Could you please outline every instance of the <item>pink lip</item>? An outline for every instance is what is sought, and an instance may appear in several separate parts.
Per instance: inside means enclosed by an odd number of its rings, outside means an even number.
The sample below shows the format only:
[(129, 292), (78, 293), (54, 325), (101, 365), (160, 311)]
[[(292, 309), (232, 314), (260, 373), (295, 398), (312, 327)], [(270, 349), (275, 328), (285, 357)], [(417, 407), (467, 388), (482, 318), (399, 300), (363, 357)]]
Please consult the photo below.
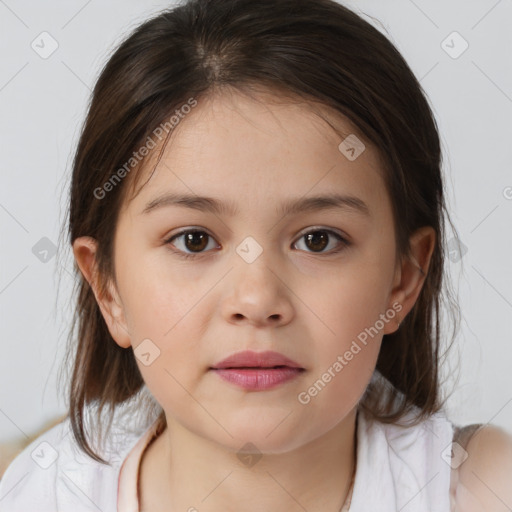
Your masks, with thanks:
[(231, 355), (218, 363), (212, 368), (220, 377), (227, 381), (246, 389), (253, 390), (263, 390), (273, 388), (296, 377), (305, 370), (296, 362), (277, 352), (271, 351), (259, 352), (247, 351), (243, 351)]
[(301, 367), (298, 363), (277, 352), (271, 351), (258, 352), (250, 351), (242, 351), (231, 355), (216, 364), (212, 369), (237, 368), (272, 368), (278, 366), (287, 366), (285, 367), (300, 369)]
[(244, 389), (251, 390), (263, 390), (270, 389), (295, 378), (304, 371), (304, 369), (285, 366), (277, 368), (237, 368), (225, 369), (227, 368), (212, 369), (223, 379)]

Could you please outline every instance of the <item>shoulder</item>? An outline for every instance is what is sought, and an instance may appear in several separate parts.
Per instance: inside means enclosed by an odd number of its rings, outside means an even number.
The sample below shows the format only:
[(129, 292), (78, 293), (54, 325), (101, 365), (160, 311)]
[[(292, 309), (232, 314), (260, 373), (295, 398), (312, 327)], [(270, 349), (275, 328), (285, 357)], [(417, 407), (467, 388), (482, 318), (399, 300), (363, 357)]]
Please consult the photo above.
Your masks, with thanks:
[[(512, 434), (501, 427), (490, 425), (483, 425), (474, 432), (466, 446), (467, 458), (461, 465), (459, 469), (459, 480), (457, 488), (457, 502), (459, 506), (456, 512), (485, 512), (489, 511), (498, 512), (509, 512), (512, 508)], [(462, 505), (463, 501), (467, 505)]]
[(128, 451), (137, 440), (139, 435), (119, 429), (112, 429), (104, 449), (99, 451), (100, 455), (110, 463), (106, 465), (96, 461), (81, 451), (72, 434), (69, 417), (34, 440), (23, 449), (8, 466), (0, 480), (0, 509), (4, 512), (25, 512), (29, 510), (37, 510), (41, 512), (54, 512), (65, 504), (75, 511), (90, 510), (93, 502), (103, 510), (111, 510), (116, 498), (117, 479), (120, 467)]
[[(419, 411), (413, 408), (403, 415), (398, 421), (386, 423), (374, 418), (371, 412), (362, 409), (361, 420), (358, 430), (358, 472), (354, 482), (353, 506), (354, 510), (397, 510), (407, 508), (407, 504), (414, 502), (414, 509), (419, 511), (448, 510), (449, 502), (449, 491), (450, 467), (443, 458), (443, 452), (450, 447), (454, 428), (443, 410), (418, 420)], [(368, 481), (373, 484), (368, 487)]]
[(51, 482), (55, 481), (56, 469), (56, 461), (63, 450), (66, 435), (64, 422), (62, 422), (40, 435), (23, 448), (9, 464), (5, 470), (0, 480), (0, 503), (6, 512), (17, 511), (29, 507), (43, 511), (48, 510), (55, 506), (55, 497), (52, 491)]

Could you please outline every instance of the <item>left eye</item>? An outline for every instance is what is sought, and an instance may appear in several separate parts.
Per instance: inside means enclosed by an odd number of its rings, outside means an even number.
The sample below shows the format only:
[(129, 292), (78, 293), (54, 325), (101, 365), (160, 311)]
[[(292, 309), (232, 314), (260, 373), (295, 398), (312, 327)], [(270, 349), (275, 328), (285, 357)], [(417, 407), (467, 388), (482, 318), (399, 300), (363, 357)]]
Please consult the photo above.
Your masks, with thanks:
[(305, 240), (306, 245), (315, 250), (311, 252), (324, 252), (323, 250), (328, 244), (330, 238), (334, 237), (339, 241), (341, 246), (330, 252), (335, 253), (350, 245), (346, 239), (334, 231), (326, 229), (316, 229), (303, 234), (296, 243)]
[[(209, 234), (202, 230), (185, 230), (165, 240), (165, 243), (173, 245), (179, 250), (175, 251), (181, 257), (187, 258), (202, 254), (208, 246), (208, 239), (214, 240)], [(308, 248), (314, 253), (323, 253), (325, 248), (328, 246), (331, 238), (335, 238), (339, 243), (338, 247), (330, 252), (335, 254), (351, 244), (347, 240), (336, 232), (326, 229), (315, 229), (301, 235), (301, 236), (294, 245), (296, 245), (303, 240)], [(182, 247), (172, 242), (182, 239)]]

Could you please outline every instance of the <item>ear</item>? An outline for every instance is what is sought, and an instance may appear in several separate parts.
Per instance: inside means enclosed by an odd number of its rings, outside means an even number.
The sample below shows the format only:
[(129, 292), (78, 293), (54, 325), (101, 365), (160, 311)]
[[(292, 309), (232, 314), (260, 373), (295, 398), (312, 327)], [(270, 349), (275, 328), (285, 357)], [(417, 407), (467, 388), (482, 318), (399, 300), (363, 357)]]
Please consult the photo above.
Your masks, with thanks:
[(111, 335), (118, 345), (124, 348), (128, 348), (131, 344), (131, 339), (126, 321), (123, 307), (118, 293), (115, 287), (111, 282), (107, 283), (108, 289), (103, 296), (100, 287), (100, 282), (96, 258), (97, 242), (93, 237), (84, 236), (76, 239), (73, 243), (73, 251), (75, 259), (82, 273), (91, 287)]
[(435, 245), (436, 241), (436, 235), (434, 229), (430, 226), (425, 226), (415, 231), (410, 238), (411, 256), (403, 259), (396, 267), (394, 280), (389, 302), (389, 307), (396, 303), (401, 304), (401, 310), (396, 309), (397, 313), (396, 317), (397, 323), (387, 323), (383, 333), (390, 334), (398, 329), (398, 322), (402, 322), (413, 307), (420, 293), (426, 277)]

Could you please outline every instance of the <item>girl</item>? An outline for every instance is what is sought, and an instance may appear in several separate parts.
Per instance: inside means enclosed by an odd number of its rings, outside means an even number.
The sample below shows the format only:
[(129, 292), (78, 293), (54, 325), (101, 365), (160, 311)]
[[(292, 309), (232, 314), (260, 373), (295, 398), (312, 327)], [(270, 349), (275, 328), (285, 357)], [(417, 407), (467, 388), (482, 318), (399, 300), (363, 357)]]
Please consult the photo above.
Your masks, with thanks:
[(455, 426), (447, 419), (439, 381), (446, 211), (437, 125), (421, 86), (394, 46), (370, 24), (333, 0), (191, 0), (142, 24), (115, 50), (97, 82), (74, 160), (69, 213), (69, 232), (79, 278), (76, 311), (78, 334), (69, 389), (69, 417), (31, 443), (8, 468), (0, 485), (2, 511), (272, 511), (499, 511), (511, 508), (512, 436), (491, 425)]

